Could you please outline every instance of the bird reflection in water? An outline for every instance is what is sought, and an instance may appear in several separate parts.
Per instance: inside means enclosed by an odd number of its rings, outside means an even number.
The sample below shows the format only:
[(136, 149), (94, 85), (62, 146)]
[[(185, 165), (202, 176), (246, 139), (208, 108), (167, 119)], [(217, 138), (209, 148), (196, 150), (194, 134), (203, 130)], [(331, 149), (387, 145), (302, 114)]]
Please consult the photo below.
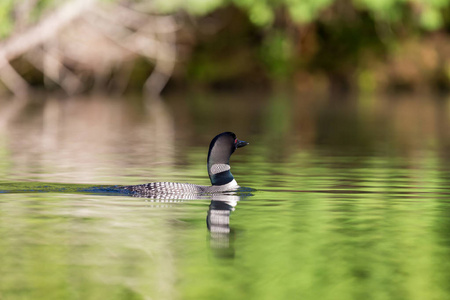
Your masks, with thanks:
[(133, 195), (131, 196), (145, 198), (152, 202), (164, 203), (183, 202), (187, 200), (202, 200), (211, 199), (206, 220), (208, 230), (210, 234), (210, 246), (216, 256), (223, 258), (233, 258), (235, 253), (233, 239), (234, 241), (234, 232), (230, 224), (230, 216), (232, 211), (234, 211), (238, 201), (243, 200), (248, 197), (253, 196), (251, 188), (244, 188), (240, 187), (237, 191), (221, 193), (207, 194), (166, 195), (165, 197), (144, 197), (137, 195)]
[(234, 258), (235, 253), (234, 244), (234, 237), (235, 237), (233, 228), (230, 224), (230, 218), (231, 214), (236, 208), (238, 201), (244, 200), (249, 197), (253, 196), (252, 192), (256, 190), (249, 188), (241, 187), (236, 191), (227, 193), (215, 194), (211, 195), (211, 203), (210, 203), (206, 221), (208, 229), (210, 233), (210, 246), (216, 256), (223, 258)]
[(231, 258), (234, 257), (234, 247), (233, 238), (230, 243), (230, 234), (232, 231), (230, 227), (230, 218), (231, 212), (235, 210), (237, 203), (241, 198), (239, 195), (221, 194), (213, 195), (209, 208), (207, 216), (207, 227), (210, 233), (210, 247), (214, 250), (216, 255), (220, 257), (227, 257)]

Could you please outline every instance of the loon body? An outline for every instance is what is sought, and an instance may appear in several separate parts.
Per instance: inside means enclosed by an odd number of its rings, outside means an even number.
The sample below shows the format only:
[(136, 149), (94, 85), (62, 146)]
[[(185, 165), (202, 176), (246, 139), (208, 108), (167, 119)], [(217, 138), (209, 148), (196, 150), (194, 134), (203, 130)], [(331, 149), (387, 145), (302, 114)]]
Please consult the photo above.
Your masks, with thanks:
[(225, 132), (214, 137), (210, 144), (207, 161), (208, 174), (211, 182), (211, 186), (198, 185), (187, 183), (163, 182), (154, 182), (145, 184), (122, 187), (134, 196), (161, 199), (168, 199), (172, 198), (181, 199), (191, 199), (198, 198), (198, 195), (224, 192), (229, 191), (236, 190), (239, 186), (230, 171), (230, 166), (229, 161), (231, 156), (236, 149), (247, 145), (247, 142), (238, 140), (233, 132)]

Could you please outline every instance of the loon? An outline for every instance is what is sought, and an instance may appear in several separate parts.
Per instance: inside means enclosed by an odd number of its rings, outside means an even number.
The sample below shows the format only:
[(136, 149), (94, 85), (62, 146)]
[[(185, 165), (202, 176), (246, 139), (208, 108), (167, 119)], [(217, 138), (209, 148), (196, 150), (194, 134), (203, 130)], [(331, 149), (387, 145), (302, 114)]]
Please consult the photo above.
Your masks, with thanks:
[(210, 144), (207, 161), (208, 174), (211, 182), (211, 186), (206, 186), (187, 183), (165, 182), (154, 182), (145, 184), (128, 186), (121, 187), (134, 196), (159, 199), (195, 199), (198, 195), (207, 194), (218, 193), (236, 190), (239, 186), (230, 171), (230, 158), (236, 149), (248, 145), (248, 142), (238, 140), (236, 136), (233, 132), (223, 132), (213, 138)]

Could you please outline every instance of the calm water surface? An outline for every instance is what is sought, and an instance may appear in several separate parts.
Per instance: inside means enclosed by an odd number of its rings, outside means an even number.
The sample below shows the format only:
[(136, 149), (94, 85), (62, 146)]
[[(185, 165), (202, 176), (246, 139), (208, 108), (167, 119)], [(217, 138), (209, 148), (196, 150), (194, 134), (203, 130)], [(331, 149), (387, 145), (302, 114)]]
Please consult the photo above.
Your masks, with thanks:
[[(11, 111), (0, 116), (0, 299), (450, 299), (450, 195), (449, 116), (448, 101), (407, 100), (368, 108), (351, 104), (308, 104), (286, 96), (250, 100), (202, 95), (187, 100), (169, 98), (163, 103), (125, 105), (120, 99), (82, 99), (64, 102), (54, 99), (14, 106), (3, 104)], [(205, 164), (209, 141), (215, 134), (226, 130), (235, 131), (239, 138), (250, 142), (249, 146), (237, 150), (231, 159), (232, 172), (240, 185), (257, 190), (245, 189), (238, 193), (186, 201), (174, 199), (163, 201), (85, 191), (93, 186), (168, 181), (208, 184)]]

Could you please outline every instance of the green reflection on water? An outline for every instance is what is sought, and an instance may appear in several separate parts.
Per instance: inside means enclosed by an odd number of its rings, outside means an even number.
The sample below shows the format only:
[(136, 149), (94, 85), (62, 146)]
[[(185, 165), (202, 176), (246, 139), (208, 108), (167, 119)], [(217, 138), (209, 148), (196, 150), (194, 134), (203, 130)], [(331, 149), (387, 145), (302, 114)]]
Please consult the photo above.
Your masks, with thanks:
[(11, 194), (0, 196), (1, 213), (0, 270), (2, 279), (0, 295), (5, 299), (141, 299), (145, 295), (162, 299), (173, 299), (173, 290), (174, 271), (171, 235), (166, 233), (173, 227), (167, 217), (175, 214), (162, 208), (153, 210), (140, 201), (126, 201), (112, 197), (103, 197), (66, 194)]
[[(444, 299), (450, 296), (449, 278), (450, 230), (449, 171), (445, 163), (436, 157), (428, 156), (419, 161), (402, 158), (331, 156), (320, 153), (294, 153), (286, 163), (263, 162), (251, 153), (257, 149), (241, 154), (242, 163), (233, 167), (233, 172), (241, 185), (258, 188), (254, 195), (238, 202), (230, 217), (230, 233), (217, 237), (207, 231), (205, 222), (209, 204), (208, 199), (179, 202), (159, 202), (123, 196), (101, 196), (74, 193), (81, 185), (51, 184), (49, 193), (16, 193), (22, 189), (43, 186), (36, 183), (3, 183), (2, 190), (8, 185), (17, 192), (0, 194), (0, 295), (6, 299), (300, 299)], [(202, 151), (194, 148), (188, 157), (196, 161)], [(57, 190), (65, 186), (65, 193)]]
[[(422, 115), (422, 106), (415, 107), (401, 101), (380, 108), (380, 113), (359, 112), (357, 107), (327, 109), (314, 104), (313, 108), (287, 97), (248, 101), (206, 97), (172, 105), (173, 113), (161, 113), (165, 107), (141, 109), (139, 117), (125, 113), (121, 106), (108, 111), (113, 105), (86, 101), (72, 111), (61, 101), (61, 117), (46, 121), (58, 123), (58, 134), (41, 130), (24, 112), (15, 125), (0, 133), (0, 234), (0, 299), (354, 299), (450, 299), (450, 170), (448, 150), (446, 110), (424, 105), (429, 113)], [(227, 207), (214, 206), (209, 199), (160, 202), (117, 195), (102, 195), (85, 191), (97, 184), (137, 184), (152, 181), (170, 181), (209, 184), (205, 164), (209, 139), (223, 130), (232, 130), (251, 144), (232, 156), (232, 171), (240, 185), (258, 190)], [(208, 231), (206, 223), (208, 213), (217, 217)], [(66, 109), (76, 115), (64, 119)]]

